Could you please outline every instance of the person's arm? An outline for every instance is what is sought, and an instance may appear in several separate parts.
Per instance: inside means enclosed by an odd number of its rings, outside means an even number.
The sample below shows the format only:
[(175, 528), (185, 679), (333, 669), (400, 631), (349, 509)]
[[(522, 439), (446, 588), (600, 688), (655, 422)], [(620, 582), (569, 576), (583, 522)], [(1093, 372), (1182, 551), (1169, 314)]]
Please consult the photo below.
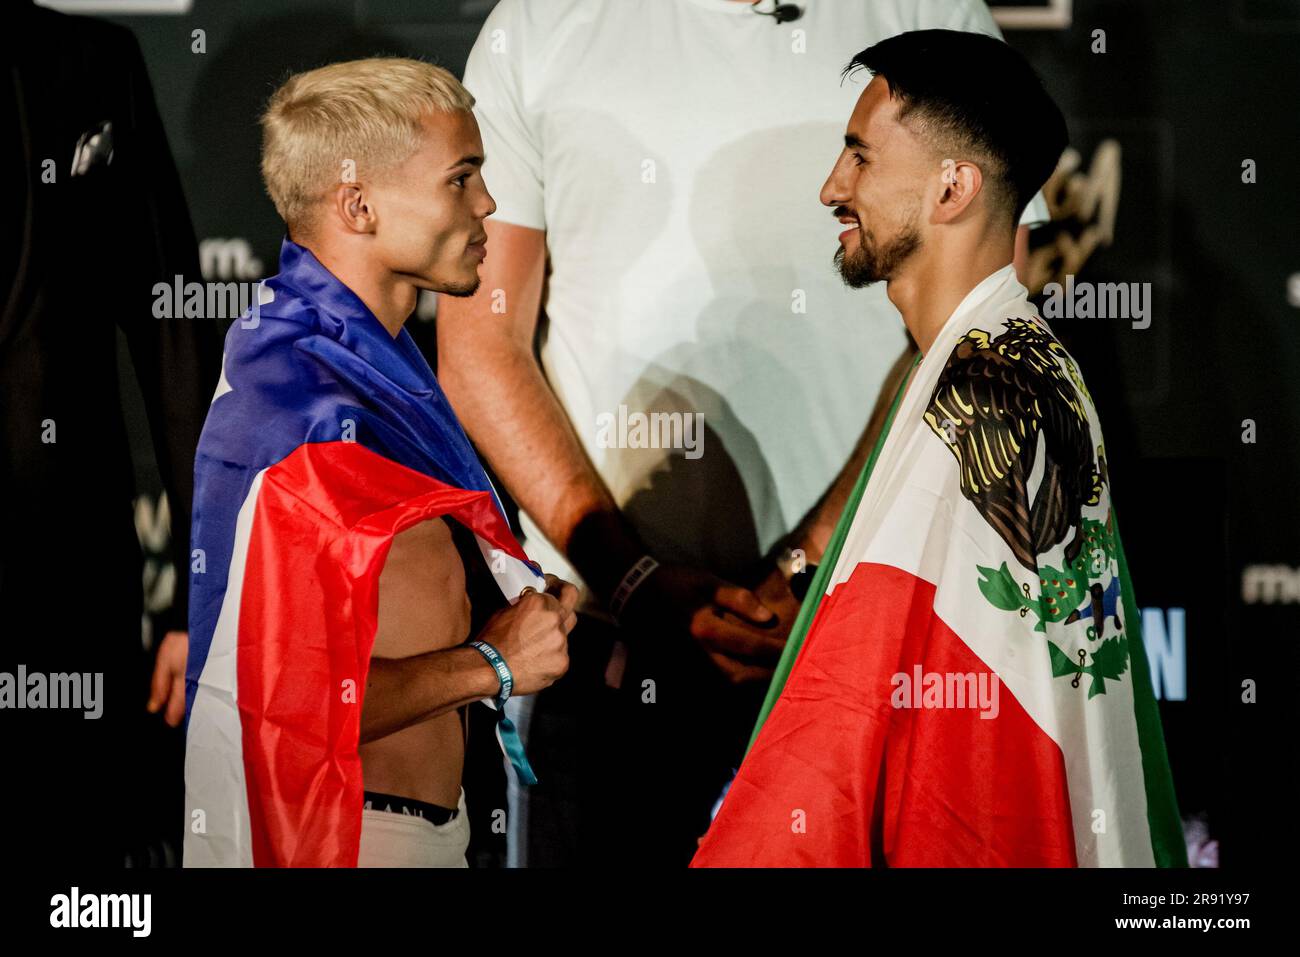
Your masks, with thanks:
[(402, 659), (371, 658), (361, 718), (360, 743), (365, 744), (421, 722), (497, 693), (499, 682), (495, 670), (476, 649), (456, 646)]
[[(402, 658), (371, 657), (361, 717), (360, 742), (364, 744), (484, 698), (496, 696), (501, 686), (496, 670), (478, 650), (460, 645)], [(528, 589), (514, 604), (494, 614), (477, 637), (495, 648), (512, 672), (514, 696), (534, 694), (553, 683), (568, 670), (567, 635), (575, 623), (576, 587), (547, 575), (546, 594)], [(428, 623), (436, 631), (454, 621), (454, 616), (434, 615)]]
[(514, 497), (556, 547), (566, 553), (596, 593), (608, 598), (625, 572), (646, 550), (620, 517), (614, 499), (588, 457), (537, 362), (534, 349), (546, 254), (544, 232), (488, 219), (488, 256), (481, 270), (480, 291), (468, 298), (440, 297), (437, 322), (438, 378), (467, 432)]
[[(473, 94), (485, 149), (483, 175), (498, 205), (496, 218), (488, 221), (488, 252), (479, 293), (470, 299), (441, 298), (437, 323), (440, 380), (473, 440), (518, 502), (556, 547), (565, 553), (598, 598), (607, 603), (647, 549), (618, 508), (543, 375), (534, 351), (546, 259), (545, 159), (543, 142), (529, 98), (537, 92), (536, 65), (550, 56), (549, 19), (533, 5), (517, 0), (500, 0), (489, 15), (465, 65), (464, 84)], [(750, 591), (730, 585), (701, 569), (664, 565), (650, 574), (621, 609), (620, 621), (632, 631), (662, 634), (687, 630), (734, 680), (763, 676), (719, 653), (779, 655), (781, 640), (747, 622), (771, 620), (771, 614)]]
[[(648, 550), (623, 517), (540, 369), (534, 349), (546, 257), (545, 234), (539, 230), (488, 220), (488, 253), (478, 294), (466, 298), (440, 297), (437, 326), (439, 381), (471, 438), (517, 501), (554, 545), (565, 553), (598, 597), (607, 602), (624, 576)], [(729, 656), (776, 656), (783, 645), (780, 636), (749, 623), (767, 621), (772, 615), (754, 594), (698, 569), (667, 565), (651, 574), (625, 607), (623, 619), (653, 629), (678, 626), (706, 645), (716, 664), (736, 681), (763, 677), (762, 670), (731, 660)]]

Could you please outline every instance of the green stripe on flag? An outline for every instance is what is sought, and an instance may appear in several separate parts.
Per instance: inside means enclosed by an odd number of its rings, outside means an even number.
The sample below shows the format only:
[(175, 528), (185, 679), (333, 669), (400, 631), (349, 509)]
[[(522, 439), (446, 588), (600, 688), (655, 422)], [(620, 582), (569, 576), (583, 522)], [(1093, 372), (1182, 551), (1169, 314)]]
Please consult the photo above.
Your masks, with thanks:
[(890, 430), (904, 391), (922, 357), (919, 353), (909, 368), (895, 395), (880, 434), (866, 463), (850, 495), (811, 583), (775, 671), (747, 748), (747, 752), (753, 745), (768, 715), (782, 692), (828, 584), (875, 464)]
[(1128, 638), (1130, 664), (1133, 682), (1134, 706), (1147, 801), (1147, 815), (1155, 864), (1159, 867), (1188, 867), (1186, 845), (1169, 766), (1158, 707), (1152, 687), (1142, 633), (1140, 614), (1137, 606), (1120, 535), (1116, 512), (1112, 501), (1111, 513)]

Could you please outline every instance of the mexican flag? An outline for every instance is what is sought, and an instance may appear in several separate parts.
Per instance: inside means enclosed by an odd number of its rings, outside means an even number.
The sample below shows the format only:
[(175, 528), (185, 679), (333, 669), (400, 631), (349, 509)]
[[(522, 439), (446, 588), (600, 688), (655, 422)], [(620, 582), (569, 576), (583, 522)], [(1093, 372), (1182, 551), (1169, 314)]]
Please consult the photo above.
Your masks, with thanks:
[(1111, 499), (1102, 435), (1090, 395), (1074, 363), (1041, 319), (1009, 266), (987, 277), (963, 300), (905, 383), (814, 578), (764, 706), (749, 751), (692, 866), (1186, 866), (1185, 848), (1133, 595)]

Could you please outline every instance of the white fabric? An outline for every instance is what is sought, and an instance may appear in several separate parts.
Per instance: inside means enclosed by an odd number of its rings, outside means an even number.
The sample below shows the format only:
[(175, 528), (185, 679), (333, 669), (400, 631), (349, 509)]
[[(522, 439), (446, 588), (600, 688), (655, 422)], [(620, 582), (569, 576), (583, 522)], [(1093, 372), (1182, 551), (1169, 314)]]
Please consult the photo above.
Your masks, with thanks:
[(457, 817), (445, 824), (437, 825), (417, 816), (372, 809), (363, 810), (358, 867), (464, 868), (468, 866), (465, 855), (471, 838), (463, 789), (459, 798)]
[(194, 699), (187, 728), (185, 759), (185, 831), (183, 843), (183, 867), (251, 867), (253, 863), (240, 716), (238, 709), (238, 628), (247, 555), (256, 506), (266, 469), (256, 475), (238, 514), (225, 595)]
[[(1033, 632), (1034, 621), (996, 608), (980, 592), (977, 567), (1004, 553), (1017, 576), (1025, 575), (991, 525), (960, 492), (960, 473), (949, 450), (923, 419), (941, 374), (960, 339), (974, 328), (997, 338), (1009, 318), (1023, 319), (1051, 332), (1009, 264), (986, 277), (957, 306), (914, 373), (853, 519), (826, 594), (845, 583), (861, 562), (893, 566), (936, 585), (935, 612), (997, 677), (1039, 727), (1059, 746), (1064, 757), (1079, 866), (1151, 867), (1154, 863), (1135, 711), (1132, 670), (1106, 683), (1106, 693), (1091, 699), (1067, 679), (1053, 676), (1046, 642), (1053, 642), (1073, 658), (1079, 647), (1094, 648), (1080, 637), (1084, 624), (1048, 623), (1045, 632)], [(1082, 393), (1094, 450), (1103, 448), (1102, 433), (1091, 398)], [(1111, 514), (1110, 489), (1106, 486), (1097, 505), (1083, 507), (1083, 517), (1103, 521)], [(1040, 566), (1067, 567), (1064, 541), (1038, 556)], [(1027, 486), (1031, 500), (1041, 479), (1045, 454), (1041, 447)], [(1108, 566), (1095, 580), (1107, 587), (1119, 570)]]
[[(801, 20), (780, 25), (734, 0), (501, 0), (487, 19), (466, 67), (465, 84), (475, 96), (487, 156), (484, 173), (501, 221), (546, 230), (552, 270), (544, 306), (549, 322), (541, 352), (543, 367), (585, 448), (619, 503), (659, 558), (693, 561), (726, 573), (765, 552), (798, 522), (830, 484), (862, 433), (885, 375), (906, 344), (901, 320), (879, 285), (865, 292), (846, 290), (831, 263), (840, 227), (817, 199), (866, 76), (840, 82), (840, 71), (855, 53), (884, 38), (910, 29), (947, 28), (999, 33), (984, 3), (968, 0), (806, 0)], [(682, 450), (601, 448), (597, 416), (618, 414), (620, 404), (632, 412), (704, 413), (703, 455), (689, 459)], [(528, 551), (545, 569), (577, 580), (571, 569), (524, 515)], [(1026, 214), (1026, 223), (1048, 219), (1041, 195)]]

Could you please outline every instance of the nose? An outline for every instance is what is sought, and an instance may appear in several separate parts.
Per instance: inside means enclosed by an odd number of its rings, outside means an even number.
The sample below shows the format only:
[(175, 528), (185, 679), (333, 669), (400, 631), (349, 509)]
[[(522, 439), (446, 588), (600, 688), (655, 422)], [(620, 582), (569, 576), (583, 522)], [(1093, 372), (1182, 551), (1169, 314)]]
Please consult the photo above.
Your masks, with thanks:
[(484, 201), (480, 206), (478, 218), (485, 219), (496, 212), (497, 206), (491, 194), (484, 188), (483, 195)]
[(841, 172), (843, 165), (841, 156), (834, 165), (819, 194), (819, 199), (824, 206), (833, 207), (844, 205), (848, 205), (849, 193), (845, 183), (845, 178)]

